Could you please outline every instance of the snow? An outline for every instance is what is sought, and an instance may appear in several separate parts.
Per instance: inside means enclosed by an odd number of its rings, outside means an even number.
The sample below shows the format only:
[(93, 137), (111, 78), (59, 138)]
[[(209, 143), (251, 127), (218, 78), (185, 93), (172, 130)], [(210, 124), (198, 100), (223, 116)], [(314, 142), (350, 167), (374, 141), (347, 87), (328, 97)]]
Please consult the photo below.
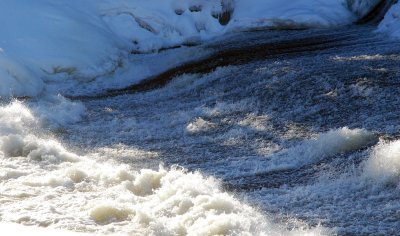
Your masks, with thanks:
[[(182, 45), (193, 45), (233, 31), (265, 27), (282, 27), (286, 28), (311, 27), (324, 27), (348, 24), (355, 20), (355, 14), (352, 13), (346, 0), (304, 0), (288, 1), (288, 5), (279, 0), (150, 0), (146, 1), (110, 0), (61, 1), (41, 0), (32, 1), (26, 0), (2, 0), (0, 4), (0, 20), (3, 24), (0, 28), (0, 96), (34, 96), (62, 90), (56, 87), (68, 87), (78, 91), (83, 88), (85, 83), (95, 80), (106, 80), (100, 86), (112, 84), (116, 87), (143, 79), (151, 69), (136, 64), (130, 60), (130, 52), (143, 53), (156, 52), (161, 49)], [(125, 69), (127, 63), (135, 71), (127, 76), (113, 76), (119, 71)], [(126, 77), (136, 78), (125, 82)], [(192, 57), (187, 55), (186, 60)]]
[(0, 29), (0, 46), (2, 50), (0, 62), (1, 87), (0, 95), (33, 96), (38, 95), (43, 89), (43, 83), (41, 77), (52, 74), (67, 73), (80, 78), (93, 77), (111, 70), (115, 67), (115, 61), (118, 56), (118, 48), (122, 48), (123, 44), (109, 29), (101, 19), (92, 1), (62, 1), (40, 0), (36, 1), (22, 0), (17, 1), (5, 0), (0, 2), (0, 21), (4, 23)]
[(182, 44), (193, 44), (212, 37), (213, 36), (223, 33), (223, 27), (213, 16), (212, 12), (222, 12), (222, 7), (220, 1), (187, 1), (171, 0), (161, 1), (157, 0), (143, 1), (132, 1), (121, 0), (117, 1), (110, 1), (102, 6), (105, 17), (105, 21), (109, 23), (114, 32), (121, 37), (136, 43), (135, 50), (143, 52), (147, 52)]
[(351, 23), (354, 19), (354, 17), (343, 2), (345, 1), (335, 0), (301, 0), (291, 1), (286, 4), (279, 0), (242, 0), (235, 3), (235, 11), (233, 15), (233, 22), (229, 27), (236, 28), (245, 28), (270, 27), (283, 27), (287, 28), (300, 27), (324, 27), (340, 25)]
[(386, 33), (390, 35), (394, 38), (400, 39), (400, 3), (396, 3), (398, 4), (393, 5), (386, 15), (384, 19), (380, 24), (378, 28), (378, 32), (382, 33)]

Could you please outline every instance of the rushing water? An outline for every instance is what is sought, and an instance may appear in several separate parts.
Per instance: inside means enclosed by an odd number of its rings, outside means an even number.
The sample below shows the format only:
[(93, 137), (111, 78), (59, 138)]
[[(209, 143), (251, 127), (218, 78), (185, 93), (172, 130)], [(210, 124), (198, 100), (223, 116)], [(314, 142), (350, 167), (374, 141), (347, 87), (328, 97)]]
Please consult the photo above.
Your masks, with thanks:
[[(215, 68), (211, 62), (209, 74), (181, 74), (162, 87), (145, 92), (114, 96), (71, 101), (60, 96), (24, 101), (4, 101), (0, 109), (0, 221), (45, 227), (43, 232), (52, 233), (51, 228), (89, 233), (175, 235), (246, 235), (397, 234), (400, 227), (400, 147), (399, 141), (400, 69), (400, 44), (373, 33), (370, 27), (351, 27), (332, 30), (260, 32), (233, 35), (196, 48), (200, 51), (226, 51), (266, 44), (278, 45), (282, 42), (315, 40), (314, 44), (306, 46), (302, 45), (265, 55), (253, 53), (241, 58), (242, 62)], [(3, 225), (11, 230), (16, 225)]]

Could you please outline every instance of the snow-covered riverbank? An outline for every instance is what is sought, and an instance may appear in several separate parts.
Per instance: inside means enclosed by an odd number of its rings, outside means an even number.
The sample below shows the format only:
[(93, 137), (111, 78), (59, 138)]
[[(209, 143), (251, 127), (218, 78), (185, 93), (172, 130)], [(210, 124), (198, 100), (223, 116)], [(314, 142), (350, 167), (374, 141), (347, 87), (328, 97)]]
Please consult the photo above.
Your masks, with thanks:
[[(88, 91), (84, 84), (96, 80), (100, 82), (99, 87), (120, 87), (152, 75), (153, 68), (129, 56), (130, 52), (150, 52), (179, 45), (193, 45), (230, 32), (267, 27), (289, 28), (308, 27), (325, 27), (349, 24), (356, 20), (358, 16), (368, 11), (377, 1), (372, 0), (366, 2), (338, 0), (320, 0), (316, 1), (298, 0), (285, 4), (277, 0), (260, 1), (256, 0), (247, 1), (243, 0), (184, 1), (176, 0), (160, 1), (156, 0), (146, 1), (106, 0), (102, 1), (86, 0), (59, 1), (41, 0), (35, 1), (21, 0), (17, 1), (5, 0), (0, 3), (0, 20), (2, 24), (0, 31), (0, 96), (36, 96), (44, 93), (65, 91), (64, 87), (71, 87), (84, 93)], [(182, 55), (181, 60), (187, 60), (194, 57)], [(177, 62), (165, 63), (167, 59), (161, 60), (170, 67)], [(382, 28), (395, 32), (391, 25)], [(86, 87), (93, 87), (92, 83)], [(396, 13), (396, 8), (391, 14)]]

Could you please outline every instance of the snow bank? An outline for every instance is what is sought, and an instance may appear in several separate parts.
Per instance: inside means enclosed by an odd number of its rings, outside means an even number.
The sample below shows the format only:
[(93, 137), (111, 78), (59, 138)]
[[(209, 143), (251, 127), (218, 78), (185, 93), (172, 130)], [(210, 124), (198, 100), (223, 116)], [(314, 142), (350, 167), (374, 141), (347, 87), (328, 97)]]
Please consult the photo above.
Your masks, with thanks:
[[(114, 73), (128, 64), (130, 68), (137, 65), (128, 59), (129, 53), (157, 52), (161, 49), (182, 45), (193, 45), (228, 32), (264, 27), (292, 28), (305, 27), (325, 27), (352, 23), (356, 18), (349, 8), (359, 13), (370, 6), (359, 1), (352, 1), (352, 6), (345, 0), (300, 0), (284, 2), (280, 0), (150, 0), (146, 1), (112, 0), (97, 1), (93, 0), (62, 0), (58, 1), (44, 0), (31, 1), (27, 0), (5, 0), (0, 2), (0, 21), (3, 25), (0, 29), (0, 96), (36, 96), (44, 92), (48, 92), (47, 88), (52, 85), (66, 86), (69, 84), (59, 82), (73, 80), (77, 82), (72, 86), (79, 90), (86, 83), (100, 78), (114, 84), (116, 80), (123, 80), (123, 78), (114, 78)], [(140, 66), (135, 69), (134, 77), (144, 75)], [(54, 87), (51, 91), (57, 91)]]
[(115, 69), (120, 51), (118, 49), (123, 47), (123, 42), (117, 38), (97, 13), (96, 5), (92, 0), (80, 1), (76, 0), (66, 1), (36, 0), (38, 1), (22, 0), (17, 1), (9, 0), (0, 1), (0, 21), (2, 25), (0, 29), (0, 96), (7, 96), (11, 95), (18, 96), (35, 96), (43, 91), (43, 77), (54, 74), (65, 73), (81, 79), (90, 78), (106, 73)]
[(2, 24), (0, 31), (0, 96), (37, 96), (45, 91), (46, 85), (63, 80), (74, 80), (79, 81), (78, 86), (86, 82), (102, 76), (110, 78), (117, 69), (122, 67), (129, 53), (133, 51), (149, 52), (162, 48), (185, 44), (195, 44), (223, 31), (222, 27), (210, 12), (222, 11), (220, 1), (202, 1), (195, 3), (191, 1), (128, 1), (124, 0), (116, 1), (77, 0), (63, 1), (39, 0), (35, 1), (23, 0), (17, 1), (5, 0), (0, 2), (0, 20)]
[(398, 4), (393, 5), (386, 15), (384, 19), (380, 24), (378, 28), (378, 32), (385, 33), (386, 33), (392, 36), (392, 37), (400, 39), (400, 3), (396, 3)]
[(356, 19), (343, 0), (298, 0), (284, 3), (280, 0), (219, 0), (209, 1), (191, 0), (187, 1), (177, 0), (128, 1), (120, 0), (108, 4), (107, 9), (115, 9), (112, 11), (106, 10), (106, 21), (110, 24), (117, 34), (124, 38), (131, 40), (135, 43), (136, 50), (141, 52), (156, 50), (160, 48), (184, 44), (193, 44), (230, 31), (266, 27), (282, 27), (287, 28), (310, 27), (325, 27), (351, 23)]
[(118, 0), (116, 1), (109, 1), (102, 6), (105, 21), (106, 21), (118, 36), (134, 43), (136, 51), (145, 52), (151, 51), (183, 44), (195, 44), (214, 36), (223, 33), (224, 28), (216, 18), (224, 11), (224, 4), (219, 1), (207, 1), (189, 0), (185, 1), (179, 0), (164, 0), (134, 1)]
[(235, 5), (232, 22), (229, 27), (243, 29), (249, 28), (268, 27), (298, 28), (299, 27), (324, 27), (351, 23), (355, 19), (347, 7), (345, 1), (337, 0), (299, 0), (284, 2), (280, 0), (237, 0)]

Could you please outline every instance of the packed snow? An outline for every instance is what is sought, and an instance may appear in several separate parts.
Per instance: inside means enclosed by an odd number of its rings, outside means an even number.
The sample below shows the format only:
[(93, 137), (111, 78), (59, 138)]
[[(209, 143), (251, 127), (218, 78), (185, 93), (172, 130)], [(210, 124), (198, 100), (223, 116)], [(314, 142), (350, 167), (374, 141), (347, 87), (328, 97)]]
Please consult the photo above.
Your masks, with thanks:
[[(148, 1), (106, 0), (102, 1), (88, 0), (83, 1), (19, 0), (20, 1), (6, 0), (0, 2), (0, 20), (2, 24), (0, 31), (0, 96), (37, 96), (44, 93), (66, 91), (59, 87), (68, 87), (86, 92), (84, 83), (99, 80), (99, 86), (118, 87), (146, 78), (152, 69), (128, 59), (130, 53), (156, 52), (161, 49), (184, 45), (190, 46), (233, 31), (270, 27), (294, 28), (335, 26), (352, 23), (361, 9), (368, 9), (372, 4), (357, 4), (357, 1), (335, 0), (302, 0), (290, 1), (286, 4), (279, 0), (192, 0), (188, 1), (178, 0), (152, 0)], [(113, 77), (117, 71), (126, 70), (126, 66), (130, 68), (129, 75)], [(192, 59), (188, 55), (185, 60)]]

